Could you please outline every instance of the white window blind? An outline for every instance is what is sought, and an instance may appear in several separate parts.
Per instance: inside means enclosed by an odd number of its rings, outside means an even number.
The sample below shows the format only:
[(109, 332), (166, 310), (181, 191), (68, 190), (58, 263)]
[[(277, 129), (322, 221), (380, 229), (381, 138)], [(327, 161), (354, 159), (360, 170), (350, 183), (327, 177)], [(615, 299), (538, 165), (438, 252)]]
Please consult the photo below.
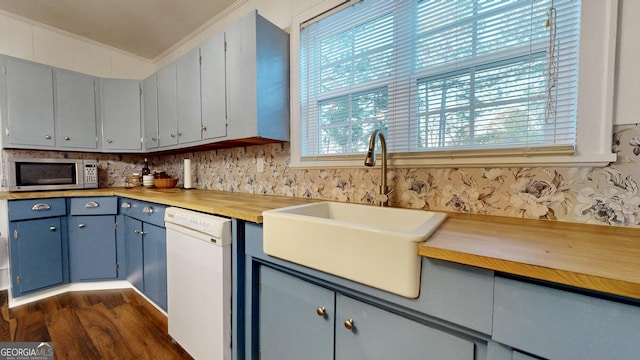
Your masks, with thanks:
[(472, 0), (442, 1), (438, 0), (404, 1), (365, 0), (306, 24), (300, 29), (300, 154), (302, 158), (323, 158), (365, 153), (369, 136), (374, 129), (381, 129), (386, 136), (388, 152), (399, 153), (455, 156), (459, 153), (505, 152), (510, 154), (549, 153), (572, 153), (576, 140), (576, 111), (580, 17), (580, 0), (522, 0), (518, 1)]

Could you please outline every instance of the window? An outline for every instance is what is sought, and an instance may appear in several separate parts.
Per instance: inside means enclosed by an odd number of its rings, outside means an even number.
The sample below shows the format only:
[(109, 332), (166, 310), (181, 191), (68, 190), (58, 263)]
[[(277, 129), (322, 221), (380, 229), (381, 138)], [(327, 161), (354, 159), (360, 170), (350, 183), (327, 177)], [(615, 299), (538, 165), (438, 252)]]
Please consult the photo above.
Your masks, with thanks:
[[(300, 87), (292, 90), (292, 165), (357, 165), (351, 159), (359, 159), (366, 151), (369, 136), (374, 129), (381, 129), (387, 139), (387, 147), (393, 165), (527, 164), (546, 163), (566, 164), (605, 163), (615, 159), (610, 150), (611, 117), (610, 110), (612, 53), (610, 36), (580, 26), (587, 20), (613, 32), (615, 28), (615, 1), (599, 2), (600, 9), (582, 8), (579, 0), (536, 0), (526, 1), (466, 0), (448, 1), (430, 0), (396, 1), (365, 0), (352, 4), (344, 4), (308, 21), (293, 22), (301, 29), (292, 35), (293, 83)], [(600, 99), (590, 104), (578, 96), (587, 84), (601, 85)], [(599, 66), (605, 73), (583, 73), (585, 67)], [(585, 136), (586, 129), (603, 131)]]

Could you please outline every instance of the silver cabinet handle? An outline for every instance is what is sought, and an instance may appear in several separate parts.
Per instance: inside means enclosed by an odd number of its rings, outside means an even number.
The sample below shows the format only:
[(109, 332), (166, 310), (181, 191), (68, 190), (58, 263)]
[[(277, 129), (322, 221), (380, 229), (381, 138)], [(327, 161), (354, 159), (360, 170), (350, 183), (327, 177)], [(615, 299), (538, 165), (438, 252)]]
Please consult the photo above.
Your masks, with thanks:
[(138, 229), (134, 230), (134, 233), (137, 234), (141, 235), (145, 235), (146, 233), (141, 230), (136, 230)]
[(128, 202), (124, 202), (121, 204), (121, 208), (131, 208), (131, 204)]
[(178, 132), (177, 135), (179, 137), (181, 137), (183, 134), (180, 132)]
[(108, 143), (110, 144), (114, 141), (112, 139), (108, 139), (107, 142)]
[(54, 226), (51, 226), (49, 229), (50, 231), (54, 232), (58, 229)]
[(176, 135), (172, 133), (171, 135), (170, 133), (170, 137), (172, 138), (175, 138), (176, 136)]
[(157, 142), (157, 138), (156, 137), (152, 137), (151, 140), (155, 142), (156, 140)]
[(145, 213), (152, 214), (154, 211), (153, 207), (151, 206), (145, 206), (142, 211)]
[(201, 127), (201, 131), (207, 131), (207, 127), (203, 125)]
[(33, 206), (31, 210), (34, 211), (40, 211), (49, 210), (51, 209), (50, 205), (49, 205), (45, 203), (38, 203), (34, 205)]
[(69, 136), (65, 136), (64, 139), (65, 140), (69, 141), (70, 139), (70, 137)]
[(85, 204), (85, 208), (95, 208), (99, 207), (99, 203), (98, 203), (94, 201), (90, 201)]
[(78, 224), (78, 228), (84, 228), (85, 226), (85, 224), (81, 223), (82, 224)]
[(48, 135), (43, 136), (45, 137), (45, 139), (49, 140), (52, 138), (50, 137), (52, 136)]
[(355, 321), (353, 319), (349, 319), (344, 322), (344, 327), (348, 330), (352, 330), (354, 326)]

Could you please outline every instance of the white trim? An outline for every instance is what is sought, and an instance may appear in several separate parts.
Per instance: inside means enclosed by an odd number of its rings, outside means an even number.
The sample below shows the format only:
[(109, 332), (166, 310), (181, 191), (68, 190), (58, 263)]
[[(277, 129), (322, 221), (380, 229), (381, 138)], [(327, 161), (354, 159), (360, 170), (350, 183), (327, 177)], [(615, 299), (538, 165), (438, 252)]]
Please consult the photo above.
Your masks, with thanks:
[[(578, 119), (576, 134), (577, 141), (576, 152), (573, 156), (554, 156), (506, 157), (430, 159), (426, 156), (420, 158), (404, 159), (397, 158), (389, 160), (389, 166), (400, 167), (468, 167), (493, 166), (604, 166), (616, 160), (616, 154), (611, 152), (611, 142), (613, 130), (614, 83), (618, 4), (618, 0), (583, 0), (579, 74), (578, 103), (577, 115)], [(300, 102), (299, 98), (300, 68), (299, 56), (300, 44), (300, 24), (309, 19), (340, 4), (343, 0), (328, 0), (293, 18), (292, 22), (290, 51), (291, 75), (290, 103), (291, 107), (291, 157), (290, 168), (326, 168), (363, 167), (364, 153), (361, 160), (318, 161), (305, 161), (301, 159), (300, 146)]]
[(73, 291), (87, 291), (98, 290), (121, 289), (134, 288), (128, 281), (122, 280), (118, 280), (116, 281), (88, 282), (81, 282), (62, 285), (57, 287), (40, 291), (35, 293), (23, 295), (16, 298), (12, 297), (11, 287), (8, 290), (9, 303), (7, 307), (11, 308), (58, 295)]

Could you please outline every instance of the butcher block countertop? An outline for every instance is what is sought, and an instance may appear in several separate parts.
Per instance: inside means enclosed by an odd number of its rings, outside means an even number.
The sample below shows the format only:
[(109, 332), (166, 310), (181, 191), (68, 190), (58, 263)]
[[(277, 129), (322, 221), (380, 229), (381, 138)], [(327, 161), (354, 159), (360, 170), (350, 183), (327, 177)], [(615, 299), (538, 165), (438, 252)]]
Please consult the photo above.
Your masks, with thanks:
[(21, 199), (67, 197), (102, 196), (118, 196), (189, 209), (197, 211), (231, 217), (257, 223), (263, 223), (262, 212), (266, 210), (308, 203), (314, 201), (310, 199), (281, 196), (228, 192), (209, 190), (184, 190), (177, 188), (171, 189), (139, 188), (132, 189), (122, 188), (109, 188), (76, 190), (29, 192), (0, 192), (0, 199)]
[(450, 213), (448, 218), (434, 234), (419, 247), (419, 255), (493, 270), (497, 271), (636, 299), (640, 299), (640, 229), (539, 220), (528, 220), (515, 218), (479, 215)]
[[(448, 217), (438, 230), (425, 242), (419, 246), (419, 255), (493, 270), (640, 300), (640, 229), (597, 225), (593, 225), (470, 214), (448, 213)], [(318, 201), (309, 199), (280, 196), (237, 193), (207, 190), (105, 188), (92, 190), (29, 192), (24, 193), (0, 192), (0, 199), (22, 199), (91, 196), (120, 196), (236, 218), (262, 224), (262, 211), (266, 210)]]

